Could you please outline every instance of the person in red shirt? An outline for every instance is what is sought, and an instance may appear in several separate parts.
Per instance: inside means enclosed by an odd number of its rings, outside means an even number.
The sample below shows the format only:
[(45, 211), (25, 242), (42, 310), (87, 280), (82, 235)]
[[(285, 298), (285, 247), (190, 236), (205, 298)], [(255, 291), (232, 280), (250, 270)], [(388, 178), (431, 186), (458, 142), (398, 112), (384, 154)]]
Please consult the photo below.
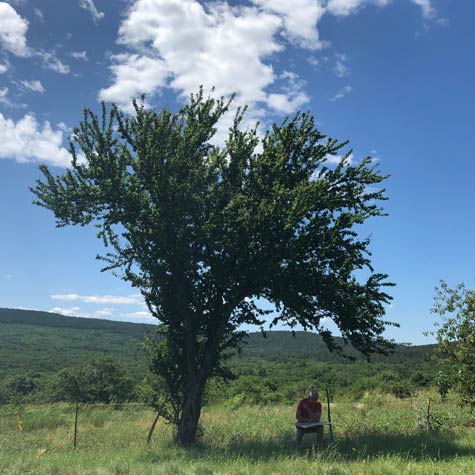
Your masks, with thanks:
[[(322, 411), (322, 404), (318, 401), (319, 397), (318, 391), (314, 390), (310, 392), (308, 397), (301, 400), (298, 405), (296, 415), (297, 422), (319, 422)], [(297, 448), (300, 449), (302, 437), (307, 433), (317, 433), (317, 446), (323, 446), (323, 427), (319, 426), (306, 428), (299, 427), (297, 426), (296, 438)]]

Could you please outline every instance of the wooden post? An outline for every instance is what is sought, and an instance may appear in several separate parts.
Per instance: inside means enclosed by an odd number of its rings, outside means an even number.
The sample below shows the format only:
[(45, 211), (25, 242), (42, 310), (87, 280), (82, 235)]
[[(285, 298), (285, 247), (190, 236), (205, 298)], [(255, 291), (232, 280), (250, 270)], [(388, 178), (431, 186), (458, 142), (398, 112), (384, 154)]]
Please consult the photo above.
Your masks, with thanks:
[(79, 400), (76, 401), (75, 415), (74, 434), (74, 440), (73, 444), (74, 448), (77, 448), (77, 438), (78, 420), (78, 414), (79, 404)]
[(17, 424), (19, 432), (22, 432), (23, 430), (23, 422), (21, 418), (20, 412), (18, 411), (16, 412), (17, 418)]
[(427, 431), (430, 431), (431, 429), (431, 398), (429, 398), (428, 401), (427, 411), (426, 420), (426, 425)]
[(153, 433), (158, 420), (160, 416), (158, 412), (155, 418), (149, 431), (147, 439), (147, 443), (150, 443), (152, 436)]
[(333, 442), (333, 430), (331, 422), (331, 418), (330, 401), (330, 397), (328, 389), (326, 389), (327, 403), (327, 412), (329, 425), (330, 441)]

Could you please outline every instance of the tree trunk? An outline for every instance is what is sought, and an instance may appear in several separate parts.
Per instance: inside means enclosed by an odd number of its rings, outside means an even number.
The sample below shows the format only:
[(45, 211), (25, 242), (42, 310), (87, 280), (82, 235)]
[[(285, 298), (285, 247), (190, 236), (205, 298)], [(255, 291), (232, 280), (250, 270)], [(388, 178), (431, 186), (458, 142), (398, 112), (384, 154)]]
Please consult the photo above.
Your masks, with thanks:
[[(191, 379), (186, 399), (181, 417), (178, 423), (177, 430), (176, 441), (179, 445), (186, 446), (193, 445), (196, 441), (196, 434), (200, 417), (205, 386), (219, 352), (219, 346), (225, 330), (226, 324), (236, 304), (237, 303), (230, 303), (223, 313), (224, 316), (218, 328), (212, 337), (208, 340), (207, 349), (199, 370), (195, 377)], [(188, 374), (193, 374), (194, 366), (192, 365)]]
[(182, 415), (178, 423), (177, 429), (176, 440), (177, 443), (182, 446), (190, 446), (196, 442), (196, 434), (200, 417), (204, 391), (206, 380), (201, 380), (190, 386), (190, 390), (186, 400)]

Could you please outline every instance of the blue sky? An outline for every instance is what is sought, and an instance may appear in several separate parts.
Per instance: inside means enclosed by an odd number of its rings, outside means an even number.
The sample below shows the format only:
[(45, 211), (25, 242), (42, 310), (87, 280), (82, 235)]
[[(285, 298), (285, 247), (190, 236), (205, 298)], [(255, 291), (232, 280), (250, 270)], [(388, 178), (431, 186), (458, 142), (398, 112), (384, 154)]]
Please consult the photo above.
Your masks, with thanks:
[(470, 141), (474, 128), (475, 33), (472, 26), (475, 4), (467, 1), (427, 0), (271, 0), (201, 2), (197, 0), (19, 0), (0, 3), (0, 307), (52, 310), (63, 314), (149, 322), (148, 314), (138, 293), (108, 273), (99, 273), (100, 263), (94, 258), (102, 249), (92, 229), (72, 228), (55, 229), (51, 213), (32, 205), (29, 188), (39, 176), (38, 163), (47, 163), (60, 173), (70, 160), (66, 150), (68, 133), (80, 120), (84, 106), (97, 109), (100, 100), (114, 101), (127, 111), (132, 97), (146, 92), (150, 106), (175, 108), (201, 84), (222, 94), (238, 93), (237, 103), (249, 104), (248, 121), (260, 120), (265, 126), (299, 109), (308, 109), (316, 116), (320, 128), (332, 137), (351, 140), (354, 162), (369, 154), (378, 158), (382, 171), (392, 175), (387, 182), (389, 216), (370, 221), (361, 232), (372, 236), (373, 261), (377, 270), (388, 274), (397, 285), (392, 291), (394, 301), (386, 318), (401, 324), (400, 329), (388, 329), (387, 336), (403, 342), (422, 343), (430, 341), (421, 334), (432, 327), (431, 305), (435, 287), (441, 278), (452, 284), (462, 281), (473, 286), (475, 264), (472, 178), (475, 172), (474, 153)]

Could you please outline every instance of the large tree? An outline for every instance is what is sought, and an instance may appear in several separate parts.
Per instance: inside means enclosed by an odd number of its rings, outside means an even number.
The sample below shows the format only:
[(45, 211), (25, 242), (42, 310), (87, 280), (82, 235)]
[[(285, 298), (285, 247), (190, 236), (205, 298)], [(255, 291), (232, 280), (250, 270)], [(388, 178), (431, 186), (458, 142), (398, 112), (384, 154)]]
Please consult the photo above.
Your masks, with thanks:
[(165, 398), (157, 398), (156, 405), (162, 414), (177, 425), (177, 442), (187, 445), (195, 441), (206, 381), (222, 371), (223, 357), (240, 344), (243, 323), (263, 326), (269, 302), (275, 307), (271, 322), (320, 332), (331, 349), (338, 347), (330, 331), (321, 325), (325, 318), (335, 322), (344, 339), (366, 355), (385, 351), (388, 343), (383, 339), (385, 304), (391, 299), (384, 291), (386, 275), (375, 272), (370, 264), (369, 239), (360, 238), (356, 228), (372, 216), (382, 215), (381, 201), (386, 195), (379, 185), (384, 179), (369, 157), (353, 165), (347, 152), (336, 165), (335, 159), (346, 144), (330, 139), (317, 130), (312, 115), (300, 112), (280, 125), (273, 125), (261, 140), (256, 130), (242, 130), (243, 110), (239, 110), (223, 147), (211, 144), (219, 119), (227, 112), (231, 101), (204, 96), (201, 89), (178, 113), (152, 110), (134, 102), (135, 114), (126, 115), (113, 105), (108, 112), (104, 104), (101, 117), (86, 109), (82, 123), (73, 133), (71, 143), (72, 167), (57, 177), (45, 166), (40, 167), (45, 177), (32, 189), (38, 204), (54, 211), (58, 226), (94, 224), (108, 251), (103, 257), (108, 268), (140, 290), (153, 316), (160, 322), (159, 337), (147, 340), (152, 370), (159, 375)]

